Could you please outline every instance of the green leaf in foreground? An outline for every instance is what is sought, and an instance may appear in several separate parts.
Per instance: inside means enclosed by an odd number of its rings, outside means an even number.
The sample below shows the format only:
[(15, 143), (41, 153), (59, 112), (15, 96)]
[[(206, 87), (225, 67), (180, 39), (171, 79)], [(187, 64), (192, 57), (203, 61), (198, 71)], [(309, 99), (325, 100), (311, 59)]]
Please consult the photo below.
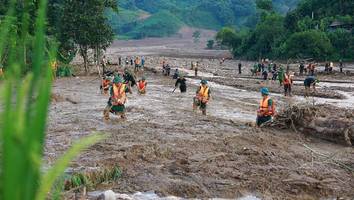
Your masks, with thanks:
[(36, 196), (36, 200), (43, 200), (45, 199), (47, 194), (51, 189), (51, 188), (57, 177), (59, 177), (64, 171), (66, 167), (70, 162), (79, 152), (88, 147), (103, 139), (105, 137), (101, 135), (93, 135), (81, 140), (77, 143), (73, 145), (71, 149), (69, 149), (41, 179), (41, 183), (40, 188)]

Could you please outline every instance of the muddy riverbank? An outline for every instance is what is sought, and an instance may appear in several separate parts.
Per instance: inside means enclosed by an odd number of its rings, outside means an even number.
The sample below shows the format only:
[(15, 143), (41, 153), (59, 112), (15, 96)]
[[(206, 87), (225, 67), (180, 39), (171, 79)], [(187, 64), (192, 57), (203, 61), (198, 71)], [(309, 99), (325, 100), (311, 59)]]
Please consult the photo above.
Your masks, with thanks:
[[(147, 94), (142, 96), (134, 89), (132, 94), (128, 94), (127, 111), (127, 121), (122, 121), (113, 116), (110, 122), (103, 122), (103, 111), (109, 98), (99, 93), (100, 80), (97, 76), (95, 68), (91, 68), (92, 76), (81, 76), (82, 64), (80, 58), (74, 61), (78, 68), (75, 73), (78, 77), (57, 79), (53, 87), (53, 99), (50, 109), (48, 132), (46, 140), (45, 159), (49, 166), (69, 148), (72, 143), (95, 132), (107, 133), (107, 139), (91, 147), (72, 162), (69, 171), (78, 171), (82, 172), (103, 169), (114, 166), (120, 166), (122, 175), (119, 179), (87, 188), (88, 192), (95, 195), (100, 191), (111, 190), (120, 194), (146, 194), (164, 197), (199, 198), (236, 198), (248, 196), (264, 199), (331, 199), (338, 198), (351, 199), (354, 195), (354, 175), (352, 171), (337, 163), (341, 163), (350, 168), (354, 168), (354, 148), (335, 141), (328, 141), (311, 134), (307, 134), (298, 126), (296, 131), (290, 128), (268, 127), (258, 128), (254, 127), (256, 113), (260, 99), (259, 89), (265, 85), (271, 88), (271, 97), (275, 100), (279, 113), (295, 104), (308, 105), (326, 104), (326, 117), (333, 119), (343, 118), (343, 110), (354, 109), (354, 77), (341, 74), (329, 75), (323, 74), (319, 75), (322, 81), (318, 86), (319, 93), (310, 98), (303, 98), (303, 77), (295, 76), (294, 96), (290, 98), (283, 96), (282, 88), (277, 83), (263, 82), (257, 77), (251, 77), (250, 68), (255, 63), (243, 61), (243, 72), (239, 76), (237, 67), (239, 60), (228, 60), (221, 64), (219, 58), (227, 57), (226, 51), (205, 51), (202, 46), (195, 47), (190, 38), (158, 41), (158, 40), (118, 42), (107, 50), (106, 54), (111, 64), (110, 69), (120, 71), (129, 66), (117, 66), (118, 57), (146, 55), (146, 69), (144, 73), (148, 81)], [(208, 79), (212, 94), (212, 99), (208, 106), (207, 116), (202, 116), (200, 112), (192, 112), (192, 100), (201, 78)], [(161, 75), (163, 60), (187, 76), (188, 92), (182, 95), (177, 89), (173, 94), (175, 79)], [(194, 77), (194, 71), (190, 70), (192, 60), (200, 63), (198, 77)], [(74, 196), (74, 191), (66, 194), (69, 199)], [(298, 70), (296, 65), (290, 65), (293, 72)], [(329, 156), (329, 159), (318, 154)], [(86, 198), (94, 199), (94, 195)], [(351, 69), (351, 65), (346, 66)]]
[[(112, 189), (117, 192), (133, 194), (138, 191), (154, 191), (161, 196), (175, 196), (187, 198), (208, 198), (215, 197), (232, 198), (241, 197), (251, 193), (263, 198), (285, 199), (332, 197), (349, 197), (354, 195), (352, 189), (354, 185), (352, 173), (330, 162), (326, 162), (312, 154), (303, 144), (327, 155), (335, 154), (336, 158), (353, 167), (354, 150), (350, 148), (293, 132), (289, 130), (259, 129), (248, 125), (254, 121), (259, 98), (259, 93), (211, 83), (214, 98), (208, 109), (208, 116), (203, 116), (199, 113), (194, 113), (191, 108), (192, 98), (198, 84), (197, 80), (189, 79), (187, 94), (172, 93), (174, 81), (169, 78), (151, 73), (146, 73), (149, 83), (147, 96), (139, 96), (135, 90), (133, 95), (129, 95), (127, 121), (123, 122), (114, 119), (108, 123), (103, 122), (102, 113), (108, 97), (99, 94), (99, 81), (92, 77), (68, 78), (57, 80), (53, 92), (78, 103), (76, 104), (65, 100), (52, 103), (49, 121), (46, 150), (46, 160), (50, 164), (75, 141), (96, 131), (109, 133), (108, 139), (95, 145), (83, 153), (72, 163), (72, 167), (83, 170), (115, 165), (119, 165), (124, 173), (117, 182), (100, 185), (92, 190)], [(287, 102), (280, 103), (283, 98), (277, 96), (279, 107)]]

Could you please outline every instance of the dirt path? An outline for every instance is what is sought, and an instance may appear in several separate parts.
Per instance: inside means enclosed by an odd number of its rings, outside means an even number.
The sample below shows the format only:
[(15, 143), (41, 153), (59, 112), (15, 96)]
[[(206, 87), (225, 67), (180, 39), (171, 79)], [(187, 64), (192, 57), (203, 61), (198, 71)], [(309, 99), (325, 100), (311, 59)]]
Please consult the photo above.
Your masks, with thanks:
[[(98, 80), (93, 77), (70, 78), (57, 80), (54, 86), (54, 92), (66, 98), (74, 100), (77, 104), (66, 101), (59, 101), (51, 104), (46, 149), (46, 158), (49, 165), (75, 141), (95, 131), (101, 131), (110, 134), (109, 138), (87, 150), (71, 166), (76, 169), (91, 170), (106, 166), (119, 165), (123, 170), (123, 177), (115, 183), (101, 185), (97, 189), (111, 189), (120, 193), (134, 193), (138, 191), (154, 191), (161, 196), (171, 195), (188, 198), (234, 198), (252, 194), (262, 198), (285, 199), (332, 197), (354, 197), (354, 179), (353, 174), (334, 164), (312, 155), (304, 144), (318, 151), (335, 157), (350, 166), (354, 167), (353, 159), (354, 153), (353, 148), (349, 148), (292, 132), (254, 128), (246, 125), (254, 120), (259, 98), (259, 93), (211, 83), (213, 98), (208, 109), (208, 116), (203, 116), (199, 113), (193, 113), (191, 106), (193, 94), (199, 82), (189, 78), (188, 93), (183, 95), (178, 92), (172, 93), (174, 83), (171, 79), (150, 73), (148, 73), (148, 94), (140, 97), (135, 90), (127, 104), (127, 122), (113, 121), (105, 124), (102, 119), (102, 111), (106, 104), (107, 98), (98, 92)], [(283, 98), (276, 96), (281, 106)]]

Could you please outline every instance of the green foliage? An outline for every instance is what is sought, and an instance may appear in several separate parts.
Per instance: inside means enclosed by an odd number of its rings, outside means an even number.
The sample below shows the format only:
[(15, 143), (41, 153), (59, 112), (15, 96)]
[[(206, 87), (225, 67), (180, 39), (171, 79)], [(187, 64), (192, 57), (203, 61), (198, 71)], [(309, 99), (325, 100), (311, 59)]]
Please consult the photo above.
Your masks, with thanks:
[(325, 60), (330, 56), (332, 52), (332, 48), (333, 48), (329, 39), (325, 33), (318, 31), (312, 30), (310, 31), (300, 32), (292, 34), (290, 37), (286, 42), (286, 47), (287, 55), (291, 57), (304, 58), (315, 58)]
[(177, 18), (173, 15), (165, 11), (162, 11), (157, 13), (138, 24), (134, 31), (133, 31), (127, 34), (131, 35), (136, 39), (148, 37), (164, 37), (169, 36), (177, 32), (180, 28), (182, 24), (182, 22)]
[(63, 57), (70, 57), (76, 50), (77, 45), (80, 53), (84, 60), (85, 71), (88, 72), (88, 57), (87, 53), (90, 48), (95, 50), (97, 52), (108, 47), (114, 39), (113, 29), (109, 26), (108, 21), (105, 15), (105, 8), (111, 8), (116, 9), (116, 5), (113, 1), (91, 0), (79, 1), (81, 0), (64, 0), (63, 5), (63, 14), (60, 23), (60, 33), (59, 40), (61, 43), (61, 53), (66, 55)]
[(335, 51), (335, 53), (333, 56), (334, 59), (339, 60), (342, 58), (346, 58), (349, 59), (354, 60), (354, 38), (353, 34), (347, 31), (342, 29), (338, 29), (337, 31), (331, 32), (328, 33), (328, 36), (332, 44)]
[(192, 36), (194, 39), (194, 43), (199, 43), (200, 37), (201, 37), (201, 33), (198, 29), (197, 31), (194, 31)]
[[(330, 0), (326, 1), (318, 0), (302, 0), (298, 8), (288, 13), (285, 17), (270, 11), (270, 4), (273, 2), (266, 0), (260, 0), (256, 2), (260, 10), (260, 19), (253, 19), (258, 21), (257, 25), (246, 34), (232, 30), (221, 29), (217, 36), (218, 41), (229, 47), (235, 56), (241, 56), (250, 59), (256, 59), (268, 57), (272, 59), (294, 57), (310, 57), (321, 60), (326, 59), (353, 59), (354, 39), (353, 31), (349, 29), (343, 29), (329, 28), (329, 25), (336, 21), (347, 25), (354, 24), (354, 5), (347, 0), (338, 1)], [(277, 1), (273, 1), (274, 6)]]
[(70, 65), (66, 64), (63, 64), (59, 66), (56, 72), (56, 76), (59, 77), (71, 77), (73, 73), (72, 74), (72, 69)]
[(230, 48), (234, 48), (239, 45), (241, 40), (238, 36), (236, 32), (236, 31), (229, 27), (225, 27), (218, 32), (216, 36), (216, 40), (217, 40), (219, 44), (230, 47)]
[[(116, 15), (108, 13), (110, 23), (113, 27), (114, 32), (117, 34), (123, 34), (127, 36), (136, 38), (145, 37), (143, 32), (154, 32), (153, 36), (163, 37), (167, 35), (171, 35), (171, 30), (166, 28), (160, 27), (160, 30), (153, 30), (154, 27), (145, 26), (141, 24), (146, 23), (146, 19), (142, 16), (149, 14), (156, 19), (155, 14), (162, 12), (167, 12), (174, 17), (170, 17), (170, 23), (175, 24), (183, 24), (193, 27), (211, 29), (217, 30), (224, 26), (250, 27), (254, 27), (258, 20), (258, 16), (255, 0), (230, 0), (224, 1), (205, 0), (201, 1), (191, 0), (138, 0), (120, 0), (118, 2), (121, 12), (126, 12), (129, 16), (121, 14)], [(272, 10), (280, 11), (283, 15), (292, 8), (294, 8), (299, 0), (274, 0), (273, 3)], [(272, 3), (270, 0), (262, 0), (265, 2)], [(179, 30), (173, 29), (173, 34)], [(141, 26), (147, 27), (145, 29), (141, 29)]]
[(207, 43), (207, 49), (213, 49), (214, 47), (214, 45), (215, 41), (213, 40), (208, 40)]
[[(1, 137), (0, 149), (1, 155), (0, 160), (0, 199), (7, 200), (44, 200), (57, 177), (62, 173), (69, 162), (81, 150), (97, 141), (102, 136), (94, 136), (82, 140), (65, 154), (59, 161), (42, 176), (43, 162), (43, 154), (45, 135), (47, 114), (50, 99), (52, 75), (49, 64), (55, 59), (56, 53), (56, 43), (48, 40), (46, 22), (46, 16), (47, 0), (36, 1), (36, 6), (38, 9), (31, 10), (27, 9), (21, 10), (21, 13), (16, 12), (17, 1), (11, 0), (6, 5), (7, 14), (2, 19), (0, 33), (0, 54), (2, 59), (6, 51), (7, 62), (4, 63), (5, 73), (6, 76), (0, 87), (1, 115), (0, 137)], [(23, 53), (28, 51), (31, 48), (31, 62), (27, 62), (27, 55)], [(20, 18), (16, 17), (18, 15), (25, 16)], [(35, 16), (32, 20), (30, 16)]]
[(79, 172), (72, 174), (74, 175), (69, 176), (64, 180), (61, 182), (57, 182), (59, 188), (65, 188), (65, 190), (69, 190), (75, 188), (77, 188), (83, 186), (90, 188), (97, 186), (99, 184), (108, 182), (117, 181), (122, 176), (122, 172), (119, 166), (112, 166), (114, 167), (109, 167), (96, 171), (86, 172)]
[(256, 4), (258, 9), (260, 9), (265, 10), (269, 12), (273, 11), (273, 4), (272, 0), (256, 0)]

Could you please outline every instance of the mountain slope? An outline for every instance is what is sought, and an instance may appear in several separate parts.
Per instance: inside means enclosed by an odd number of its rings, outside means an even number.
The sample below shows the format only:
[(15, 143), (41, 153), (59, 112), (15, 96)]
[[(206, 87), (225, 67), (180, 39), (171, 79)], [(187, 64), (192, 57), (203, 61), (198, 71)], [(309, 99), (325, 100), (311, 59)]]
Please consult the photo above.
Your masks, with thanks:
[[(247, 27), (251, 27), (255, 25), (257, 20), (257, 13), (255, 0), (220, 0), (218, 1), (212, 0), (129, 0), (119, 0), (120, 14), (108, 13), (110, 22), (118, 36), (127, 36), (132, 38), (153, 37), (160, 37), (172, 35), (177, 32), (179, 28), (183, 25), (200, 28), (212, 29), (217, 30), (224, 26)], [(274, 8), (279, 12), (284, 14), (295, 7), (299, 0), (273, 0)], [(147, 18), (142, 16), (150, 16)]]

